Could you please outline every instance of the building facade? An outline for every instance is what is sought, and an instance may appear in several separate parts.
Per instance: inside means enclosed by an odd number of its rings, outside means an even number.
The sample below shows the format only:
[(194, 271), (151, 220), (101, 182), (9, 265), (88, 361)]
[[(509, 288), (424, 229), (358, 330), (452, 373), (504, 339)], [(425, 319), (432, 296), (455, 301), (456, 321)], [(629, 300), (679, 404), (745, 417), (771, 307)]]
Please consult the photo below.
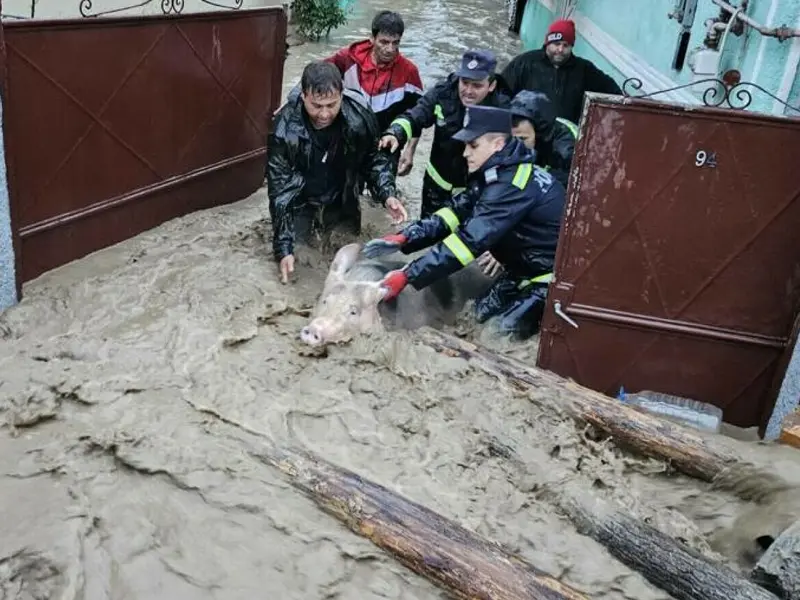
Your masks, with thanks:
[(223, 10), (235, 10), (273, 6), (279, 6), (284, 3), (280, 0), (2, 0), (2, 19), (67, 19), (112, 16), (142, 16), (204, 12)]
[[(787, 103), (800, 109), (800, 79), (797, 74), (800, 63), (800, 37), (791, 37), (783, 41), (741, 24), (739, 19), (732, 19), (730, 11), (720, 9), (720, 4), (728, 5), (764, 28), (786, 27), (796, 33), (800, 28), (800, 0), (732, 0), (726, 3), (710, 0), (594, 0), (527, 0), (519, 33), (527, 50), (540, 47), (549, 23), (558, 18), (566, 16), (575, 20), (577, 33), (575, 53), (592, 61), (615, 78), (620, 85), (628, 78), (637, 78), (643, 83), (639, 93), (650, 93), (690, 83), (694, 79), (720, 77), (729, 70), (739, 71), (741, 82), (754, 83), (778, 98), (776, 99), (750, 86), (741, 86), (752, 94), (751, 110), (774, 114), (800, 117), (800, 110), (794, 111), (782, 103)], [(658, 97), (663, 100), (690, 103), (699, 103), (708, 85), (696, 84)]]

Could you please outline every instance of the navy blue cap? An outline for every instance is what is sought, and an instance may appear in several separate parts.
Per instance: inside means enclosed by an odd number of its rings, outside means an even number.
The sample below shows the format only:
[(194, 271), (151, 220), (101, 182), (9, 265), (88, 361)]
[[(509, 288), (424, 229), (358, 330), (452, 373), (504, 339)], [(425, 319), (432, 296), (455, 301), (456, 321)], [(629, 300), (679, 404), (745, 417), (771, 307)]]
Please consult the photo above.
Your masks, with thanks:
[(462, 129), (453, 135), (453, 139), (466, 143), (470, 142), (487, 133), (498, 133), (510, 135), (512, 127), (512, 116), (510, 110), (493, 107), (476, 105), (466, 107), (466, 110)]
[(455, 73), (457, 77), (478, 81), (483, 80), (494, 74), (497, 65), (497, 61), (494, 53), (488, 50), (467, 50), (462, 57), (461, 67)]

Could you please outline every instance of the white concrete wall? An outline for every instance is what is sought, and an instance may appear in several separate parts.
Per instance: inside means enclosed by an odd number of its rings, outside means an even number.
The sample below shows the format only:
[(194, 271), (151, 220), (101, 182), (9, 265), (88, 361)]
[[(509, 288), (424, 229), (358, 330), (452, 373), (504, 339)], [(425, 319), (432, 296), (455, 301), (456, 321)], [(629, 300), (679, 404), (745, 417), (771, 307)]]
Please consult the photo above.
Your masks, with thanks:
[(64, 19), (99, 16), (135, 16), (217, 11), (258, 8), (270, 6), (281, 6), (284, 0), (2, 0), (2, 14), (4, 20), (25, 18), (46, 19)]
[(15, 270), (15, 257), (12, 238), (10, 211), (10, 201), (8, 189), (2, 122), (2, 101), (0, 97), (0, 312), (13, 305), (17, 302)]

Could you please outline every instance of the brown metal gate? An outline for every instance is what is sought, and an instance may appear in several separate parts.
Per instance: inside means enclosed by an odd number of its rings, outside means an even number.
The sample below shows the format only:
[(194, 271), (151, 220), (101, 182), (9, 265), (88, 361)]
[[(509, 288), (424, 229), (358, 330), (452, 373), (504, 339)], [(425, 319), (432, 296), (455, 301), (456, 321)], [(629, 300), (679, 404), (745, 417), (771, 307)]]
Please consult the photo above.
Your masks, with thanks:
[(644, 100), (593, 98), (588, 103), (575, 156), (564, 223), (557, 256), (556, 279), (549, 295), (537, 365), (614, 396), (622, 385), (629, 391), (649, 389), (709, 402), (723, 408), (726, 421), (739, 426), (763, 425), (769, 416), (785, 366), (785, 355), (800, 297), (800, 119), (783, 119), (730, 110), (672, 106)]
[(172, 218), (194, 211), (240, 200), (259, 188), (264, 178), (266, 137), (272, 114), (279, 104), (285, 53), (286, 20), (284, 10), (277, 8), (153, 17), (11, 22), (4, 24), (7, 59), (4, 114), (6, 151), (17, 247), (17, 273), (20, 283), (55, 267), (132, 236)]

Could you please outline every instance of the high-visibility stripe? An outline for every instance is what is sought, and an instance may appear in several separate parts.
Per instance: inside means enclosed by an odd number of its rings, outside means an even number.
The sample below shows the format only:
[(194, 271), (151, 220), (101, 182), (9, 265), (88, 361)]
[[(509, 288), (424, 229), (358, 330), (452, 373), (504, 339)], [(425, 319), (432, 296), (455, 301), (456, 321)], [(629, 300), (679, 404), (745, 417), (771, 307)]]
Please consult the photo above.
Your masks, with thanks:
[(447, 191), (452, 191), (453, 186), (441, 177), (438, 172), (433, 165), (429, 162), (426, 168), (426, 172), (433, 180), (438, 186)]
[(444, 245), (450, 250), (463, 266), (466, 266), (476, 259), (473, 254), (460, 238), (454, 233), (452, 233), (443, 240)]
[(523, 281), (519, 284), (518, 289), (523, 289), (533, 284), (538, 283), (550, 283), (555, 280), (554, 273), (547, 273)]
[(436, 184), (444, 190), (450, 192), (454, 196), (465, 191), (467, 188), (457, 188), (447, 181), (441, 176), (433, 165), (429, 162), (426, 168), (426, 172), (433, 180)]
[(530, 163), (523, 163), (518, 166), (511, 184), (520, 189), (524, 189), (526, 186), (533, 170), (533, 165)]
[(577, 125), (571, 121), (564, 118), (559, 117), (555, 119), (568, 128), (571, 133), (573, 137), (577, 139), (579, 133), (579, 129)]
[(436, 104), (434, 108), (434, 114), (437, 119), (445, 120), (444, 119), (443, 109), (440, 104)]
[(438, 210), (432, 214), (437, 215), (445, 222), (451, 232), (455, 232), (458, 227), (460, 223), (459, 219), (452, 209), (444, 207)]
[(407, 119), (399, 117), (392, 121), (391, 125), (400, 125), (409, 140), (412, 138), (412, 133), (411, 122)]

